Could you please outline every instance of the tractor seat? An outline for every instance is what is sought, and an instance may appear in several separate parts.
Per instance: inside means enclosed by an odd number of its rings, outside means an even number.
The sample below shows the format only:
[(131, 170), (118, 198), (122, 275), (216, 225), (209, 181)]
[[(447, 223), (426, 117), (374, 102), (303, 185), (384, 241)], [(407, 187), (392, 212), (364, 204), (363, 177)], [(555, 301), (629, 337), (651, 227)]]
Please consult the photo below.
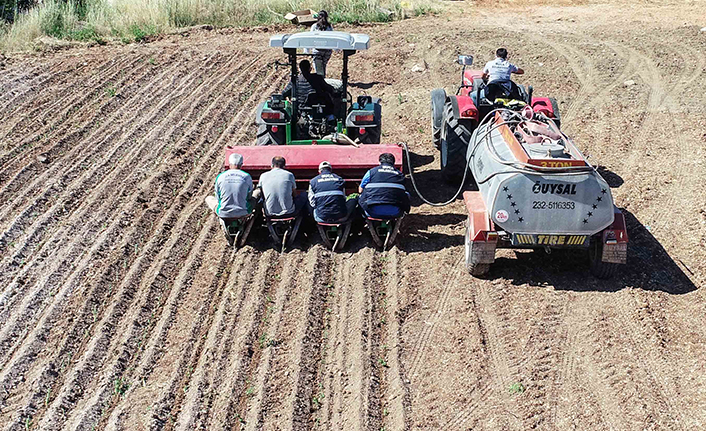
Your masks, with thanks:
[[(331, 97), (327, 94), (323, 94), (315, 92), (309, 94), (306, 99), (302, 107), (302, 111), (311, 111), (313, 115), (327, 116), (333, 114), (334, 108), (333, 102)], [(318, 105), (322, 107), (322, 112), (318, 112), (318, 110), (314, 107)]]
[(291, 221), (296, 219), (296, 215), (286, 214), (285, 215), (275, 216), (268, 216), (266, 217), (267, 221), (276, 222), (278, 222)]

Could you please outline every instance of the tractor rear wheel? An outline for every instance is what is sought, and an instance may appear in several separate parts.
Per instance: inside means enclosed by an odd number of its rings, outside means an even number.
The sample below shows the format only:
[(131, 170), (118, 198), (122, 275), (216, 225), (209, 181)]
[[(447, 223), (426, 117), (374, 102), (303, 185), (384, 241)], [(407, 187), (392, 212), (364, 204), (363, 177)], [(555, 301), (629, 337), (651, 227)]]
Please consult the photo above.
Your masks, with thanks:
[(432, 139), (434, 147), (438, 150), (440, 149), (441, 141), (442, 126), (444, 119), (444, 105), (446, 101), (446, 93), (444, 89), (434, 89), (431, 93), (431, 119)]
[(468, 223), (466, 228), (464, 244), (465, 246), (465, 261), (467, 269), (470, 274), (475, 277), (480, 277), (485, 275), (489, 272), (490, 264), (486, 263), (478, 263), (476, 259), (474, 259), (473, 252), (473, 243), (470, 239), (470, 234), (469, 230), (470, 223)]
[(618, 270), (620, 264), (605, 262), (602, 260), (603, 248), (603, 243), (599, 238), (591, 242), (589, 249), (589, 260), (591, 273), (596, 277), (600, 279), (608, 279), (614, 276)]
[(471, 132), (454, 117), (451, 102), (447, 102), (444, 107), (444, 118), (442, 126), (440, 155), (441, 167), (441, 174), (444, 181), (450, 183), (457, 182), (461, 180), (467, 166), (466, 156), (467, 148), (471, 138)]

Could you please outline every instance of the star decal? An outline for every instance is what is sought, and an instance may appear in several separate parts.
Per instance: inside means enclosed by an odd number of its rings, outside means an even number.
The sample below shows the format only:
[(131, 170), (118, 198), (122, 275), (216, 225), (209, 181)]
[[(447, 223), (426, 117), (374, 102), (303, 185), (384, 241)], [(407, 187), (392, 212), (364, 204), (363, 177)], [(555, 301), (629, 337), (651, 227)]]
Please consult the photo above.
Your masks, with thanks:
[(515, 202), (511, 202), (511, 207), (515, 207), (516, 205), (516, 203)]
[(595, 204), (592, 205), (592, 206), (594, 210), (597, 209), (597, 205)]
[(522, 223), (524, 219), (522, 218), (524, 217), (519, 217), (518, 220), (521, 224)]
[(516, 213), (514, 214), (519, 214), (520, 212), (519, 208), (518, 210), (517, 208), (514, 212)]
[(602, 201), (602, 197), (599, 196), (597, 199), (598, 202), (601, 202)]
[(604, 187), (601, 192), (603, 194), (607, 193), (606, 192), (606, 190)]
[(590, 217), (594, 214), (593, 213), (589, 211), (587, 214), (588, 214), (588, 217)]
[(509, 194), (506, 196), (508, 197), (506, 198), (511, 200), (512, 199), (512, 195), (510, 194)]
[(588, 220), (587, 219), (583, 219), (583, 223), (586, 224), (588, 223)]
[(507, 186), (505, 186), (504, 188), (503, 186), (503, 191), (506, 192), (509, 190)]

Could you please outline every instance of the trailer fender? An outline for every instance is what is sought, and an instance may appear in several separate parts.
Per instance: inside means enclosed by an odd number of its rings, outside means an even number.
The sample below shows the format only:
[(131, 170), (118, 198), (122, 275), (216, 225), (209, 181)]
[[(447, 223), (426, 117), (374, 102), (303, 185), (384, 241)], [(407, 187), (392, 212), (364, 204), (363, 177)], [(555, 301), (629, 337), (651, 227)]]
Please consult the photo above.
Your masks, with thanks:
[(614, 219), (613, 223), (601, 232), (601, 240), (603, 244), (602, 258), (600, 259), (604, 262), (625, 264), (627, 260), (627, 248), (629, 240), (627, 230), (625, 217), (620, 209), (614, 206)]
[(495, 253), (497, 245), (498, 236), (493, 224), (488, 216), (487, 211), (480, 192), (465, 191), (463, 195), (468, 213), (468, 222), (467, 239), (472, 249), (474, 263), (494, 263)]

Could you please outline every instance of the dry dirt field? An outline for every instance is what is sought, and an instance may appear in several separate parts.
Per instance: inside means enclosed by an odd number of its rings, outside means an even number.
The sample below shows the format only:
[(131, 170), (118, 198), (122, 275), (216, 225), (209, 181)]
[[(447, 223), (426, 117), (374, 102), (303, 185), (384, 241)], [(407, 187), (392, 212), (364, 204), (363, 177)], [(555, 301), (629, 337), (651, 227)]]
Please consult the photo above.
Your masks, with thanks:
[(581, 253), (501, 252), (487, 279), (472, 279), (464, 270), (462, 258), (465, 211), (461, 202), (435, 209), (416, 201), (397, 248), (383, 254), (372, 249), (365, 237), (354, 240), (346, 253), (332, 254), (316, 243), (306, 243), (283, 255), (270, 248), (263, 231), (253, 233), (248, 247), (232, 253), (202, 202), (218, 172), (224, 145), (252, 141), (255, 104), (284, 85), (287, 71), (271, 67), (282, 53), (266, 47), (270, 31), (195, 31), (164, 37), (142, 45), (71, 48), (51, 53), (10, 55), (0, 70), (0, 429), (6, 430), (485, 430), (706, 430), (706, 148), (706, 18), (704, 1), (669, 5), (643, 2), (585, 6), (481, 9), (460, 5), (457, 12), (383, 25), (343, 28), (371, 34), (372, 49), (351, 58), (353, 90), (382, 96), (386, 142), (408, 141), (423, 189), (437, 200), (452, 195), (451, 187), (439, 186), (438, 161), (430, 139), (429, 90), (442, 86), (452, 91), (460, 71), (452, 61), (457, 53), (472, 53), (483, 64), (501, 44), (528, 73), (517, 80), (559, 100), (565, 129), (611, 184), (616, 202), (626, 214), (631, 241), (627, 267), (613, 280), (602, 282), (588, 275), (588, 262)]

